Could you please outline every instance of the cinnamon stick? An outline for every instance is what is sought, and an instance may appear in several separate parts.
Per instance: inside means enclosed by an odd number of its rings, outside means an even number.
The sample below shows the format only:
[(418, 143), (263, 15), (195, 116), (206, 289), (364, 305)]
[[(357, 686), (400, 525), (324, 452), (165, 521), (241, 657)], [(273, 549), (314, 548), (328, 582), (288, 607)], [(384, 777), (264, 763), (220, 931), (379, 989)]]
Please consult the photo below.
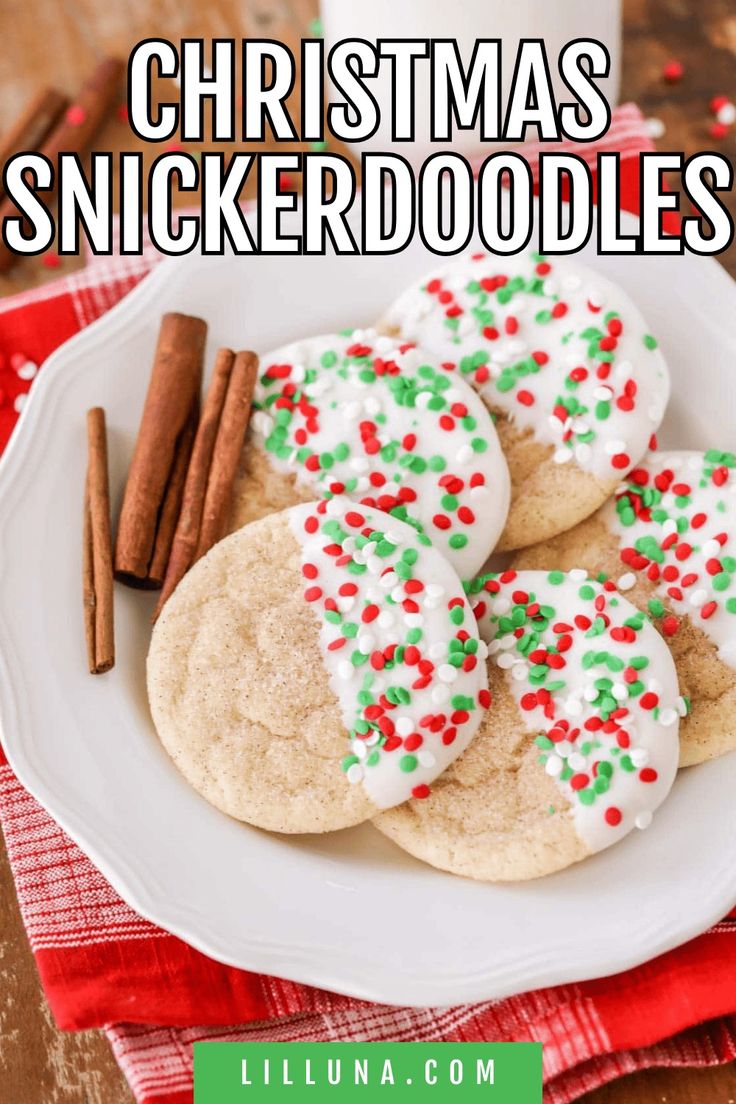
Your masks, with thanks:
[[(116, 98), (125, 67), (122, 60), (110, 57), (102, 61), (82, 88), (72, 108), (62, 114), (57, 124), (51, 131), (39, 151), (56, 166), (59, 152), (72, 152), (80, 155), (85, 152)], [(11, 251), (0, 237), (0, 273), (7, 271), (18, 259), (18, 255)], [(19, 214), (17, 208), (11, 198), (7, 196), (0, 203), (0, 227), (5, 218)], [(58, 171), (53, 179), (58, 180)]]
[(130, 467), (119, 521), (115, 553), (115, 574), (119, 580), (133, 586), (156, 589), (162, 581), (150, 575), (159, 523), (174, 465), (177, 442), (191, 416), (193, 404), (200, 391), (207, 324), (199, 318), (177, 313), (168, 313), (162, 319), (152, 372), (134, 452)]
[(187, 424), (177, 440), (174, 460), (158, 522), (154, 548), (148, 577), (159, 587), (163, 582), (169, 561), (173, 538), (181, 510), (184, 488), (199, 418), (199, 396), (196, 396)]
[(194, 561), (197, 548), (209, 473), (226, 395), (235, 356), (231, 349), (219, 349), (211, 379), (207, 392), (189, 464), (178, 521), (172, 544), (163, 586), (153, 619), (157, 618), (163, 606)]
[(114, 643), (112, 542), (110, 519), (110, 502), (105, 414), (101, 408), (92, 408), (87, 415), (88, 457), (84, 513), (83, 552), (83, 585), (85, 626), (89, 671), (94, 674), (104, 673), (113, 667), (115, 658)]
[[(34, 95), (24, 110), (6, 134), (0, 146), (0, 175), (8, 160), (17, 153), (39, 150), (50, 134), (69, 104), (69, 98), (54, 88), (43, 88)], [(0, 196), (3, 187), (0, 183)]]
[(229, 381), (214, 449), (205, 497), (195, 561), (202, 557), (225, 535), (231, 506), (233, 487), (247, 427), (249, 421), (259, 362), (255, 352), (245, 351), (236, 354)]

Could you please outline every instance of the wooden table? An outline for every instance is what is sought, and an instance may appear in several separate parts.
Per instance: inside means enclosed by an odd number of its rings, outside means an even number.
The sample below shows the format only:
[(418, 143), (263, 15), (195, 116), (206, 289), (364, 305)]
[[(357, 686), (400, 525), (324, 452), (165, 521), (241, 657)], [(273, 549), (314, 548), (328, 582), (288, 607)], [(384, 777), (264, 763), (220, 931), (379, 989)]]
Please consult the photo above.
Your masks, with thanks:
[[(36, 0), (32, 3), (2, 5), (0, 16), (3, 49), (0, 53), (0, 131), (10, 123), (39, 82), (57, 84), (73, 95), (83, 74), (105, 53), (127, 54), (136, 40), (162, 33), (168, 38), (255, 35), (294, 42), (305, 33), (316, 12), (316, 0), (162, 0), (154, 6), (149, 0), (83, 0), (61, 4), (56, 0)], [(626, 0), (623, 99), (635, 99), (648, 114), (662, 119), (667, 131), (659, 146), (691, 153), (714, 144), (708, 136), (708, 102), (716, 92), (736, 98), (736, 3), (732, 0)], [(132, 1097), (101, 1033), (64, 1034), (55, 1029), (42, 993), (20, 919), (7, 860), (0, 847), (0, 1100), (22, 1104), (131, 1104)], [(736, 1073), (732, 1067), (704, 1071), (648, 1071), (607, 1086), (586, 1098), (588, 1104), (735, 1104)], [(49, 269), (38, 259), (27, 259), (0, 281), (0, 295), (48, 281), (77, 265), (66, 259), (59, 269)], [(112, 117), (97, 142), (99, 149), (123, 150), (140, 148), (122, 122)], [(666, 85), (661, 78), (662, 65), (672, 56), (685, 62), (685, 76), (678, 85)], [(736, 247), (720, 260), (736, 276)], [(734, 150), (735, 128), (722, 144), (725, 151)], [(736, 215), (736, 197), (729, 202)]]

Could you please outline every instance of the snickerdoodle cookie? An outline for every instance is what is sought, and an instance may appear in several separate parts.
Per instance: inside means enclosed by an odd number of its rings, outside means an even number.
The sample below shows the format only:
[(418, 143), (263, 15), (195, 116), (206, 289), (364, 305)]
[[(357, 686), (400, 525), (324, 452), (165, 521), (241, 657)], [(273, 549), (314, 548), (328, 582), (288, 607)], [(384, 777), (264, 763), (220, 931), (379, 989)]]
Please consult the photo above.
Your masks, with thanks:
[(675, 667), (666, 645), (645, 616), (615, 591), (588, 579), (586, 572), (509, 571), (476, 580), (470, 590), (482, 635), (489, 644), (488, 675), (493, 702), (469, 748), (438, 780), (429, 799), (387, 811), (373, 820), (379, 829), (415, 856), (450, 872), (484, 880), (501, 881), (527, 879), (556, 871), (617, 842), (633, 828), (645, 828), (670, 789), (677, 767), (679, 718), (685, 707), (679, 693)]
[(681, 766), (691, 765), (736, 749), (736, 502), (736, 455), (718, 450), (653, 452), (630, 474), (613, 499), (604, 505), (594, 516), (551, 541), (523, 551), (514, 559), (514, 567), (578, 567), (612, 578), (632, 602), (647, 612), (668, 641), (677, 667), (680, 687), (692, 705), (681, 726)]
[(404, 292), (385, 315), (378, 328), (418, 344), (446, 367), (455, 364), (459, 376), (473, 385), (497, 419), (497, 428), (512, 480), (511, 510), (498, 546), (501, 551), (524, 547), (568, 529), (597, 509), (644, 454), (663, 416), (670, 390), (667, 366), (637, 307), (619, 287), (575, 261), (526, 254), (506, 259), (479, 254), (444, 265)]
[(320, 832), (355, 824), (396, 803), (426, 798), (430, 784), (468, 744), (488, 703), (484, 644), (457, 575), (426, 538), (406, 523), (337, 495), (314, 506), (300, 505), (250, 524), (214, 547), (183, 579), (162, 612), (154, 630), (148, 662), (148, 688), (153, 719), (163, 744), (185, 777), (207, 800), (232, 816), (264, 828), (284, 832)]
[(324, 496), (342, 495), (406, 521), (425, 532), (464, 580), (478, 571), (491, 553), (506, 521), (510, 489), (508, 472), (490, 413), (468, 383), (413, 346), (368, 330), (348, 334), (319, 336), (296, 342), (263, 357), (254, 402), (255, 408), (235, 490), (232, 529), (282, 507)]

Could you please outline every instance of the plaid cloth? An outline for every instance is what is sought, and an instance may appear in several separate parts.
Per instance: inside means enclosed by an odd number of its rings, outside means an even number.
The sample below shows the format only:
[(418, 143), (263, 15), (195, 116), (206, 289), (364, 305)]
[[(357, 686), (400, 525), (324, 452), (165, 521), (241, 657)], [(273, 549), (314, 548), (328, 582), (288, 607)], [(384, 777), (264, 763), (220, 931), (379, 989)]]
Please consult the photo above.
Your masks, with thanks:
[[(736, 921), (726, 920), (692, 942), (634, 970), (607, 979), (547, 989), (500, 1001), (450, 1008), (405, 1009), (369, 1004), (287, 981), (223, 967), (137, 915), (118, 896), (95, 867), (19, 783), (0, 754), (0, 815), (23, 918), (49, 1003), (59, 1026), (66, 1029), (104, 1027), (139, 1104), (189, 1104), (192, 1099), (192, 1042), (203, 1039), (320, 1040), (534, 1040), (543, 1042), (546, 1104), (565, 1104), (609, 1079), (652, 1065), (710, 1065), (736, 1058), (736, 933)], [(60, 344), (118, 302), (156, 262), (156, 255), (147, 250), (142, 258), (96, 259), (86, 270), (58, 282), (0, 303), (0, 450), (8, 440), (38, 365)], [(617, 110), (605, 141), (596, 147), (572, 147), (594, 165), (596, 152), (604, 147), (620, 151), (622, 206), (638, 212), (638, 153), (651, 148), (640, 112), (629, 104)], [(539, 149), (531, 146), (524, 148), (533, 165)]]

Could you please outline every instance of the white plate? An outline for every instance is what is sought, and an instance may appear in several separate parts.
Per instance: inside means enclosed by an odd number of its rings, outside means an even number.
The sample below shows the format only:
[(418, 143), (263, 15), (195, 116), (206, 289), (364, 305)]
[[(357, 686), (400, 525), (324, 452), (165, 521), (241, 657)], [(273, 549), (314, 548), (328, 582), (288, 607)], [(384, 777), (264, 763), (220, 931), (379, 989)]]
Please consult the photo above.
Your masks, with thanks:
[[(102, 678), (86, 674), (80, 596), (80, 513), (85, 458), (84, 411), (97, 403), (109, 411), (113, 497), (118, 499), (139, 418), (160, 316), (168, 308), (202, 314), (210, 323), (209, 355), (220, 344), (266, 349), (304, 334), (373, 320), (396, 292), (435, 261), (418, 245), (391, 259), (282, 257), (195, 259), (163, 262), (122, 304), (54, 354), (40, 376), (0, 469), (0, 716), (3, 745), (21, 781), (80, 845), (126, 900), (143, 915), (221, 961), (384, 1002), (417, 1005), (479, 1000), (620, 971), (688, 940), (725, 914), (736, 898), (736, 755), (684, 772), (650, 829), (572, 869), (533, 883), (506, 887), (476, 884), (438, 872), (404, 855), (369, 826), (324, 837), (280, 838), (240, 825), (212, 809), (189, 788), (161, 750), (150, 721), (143, 682), (151, 596), (117, 588), (117, 667)], [(638, 299), (672, 366), (675, 394), (663, 438), (667, 445), (732, 447), (736, 400), (734, 385), (736, 289), (715, 261), (691, 257), (603, 259), (586, 257), (596, 268), (620, 282)]]

